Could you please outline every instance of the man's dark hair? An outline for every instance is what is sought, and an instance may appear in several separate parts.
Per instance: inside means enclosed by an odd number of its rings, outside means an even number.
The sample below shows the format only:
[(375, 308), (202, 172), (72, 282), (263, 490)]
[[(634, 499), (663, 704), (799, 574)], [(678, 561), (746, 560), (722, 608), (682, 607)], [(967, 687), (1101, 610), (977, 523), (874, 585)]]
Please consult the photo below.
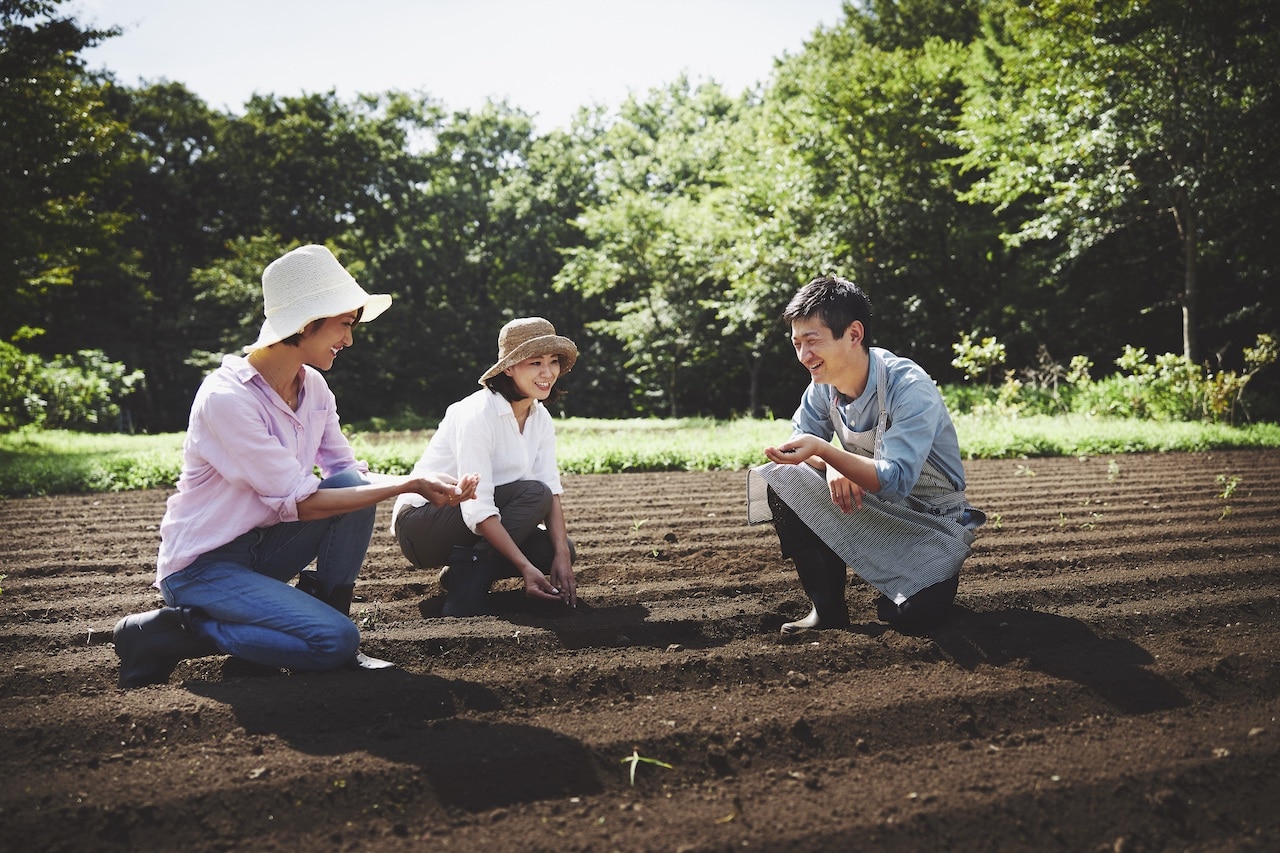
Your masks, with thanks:
[(870, 324), (872, 308), (869, 298), (858, 286), (847, 280), (836, 276), (823, 276), (812, 280), (797, 292), (783, 312), (783, 320), (788, 324), (798, 319), (808, 319), (816, 316), (831, 330), (834, 337), (842, 337), (854, 320), (861, 321), (864, 331), (863, 346), (870, 347), (872, 340)]
[[(307, 324), (302, 331), (281, 340), (283, 344), (294, 347), (299, 346), (305, 335), (317, 331), (329, 318), (319, 318)], [(363, 313), (364, 308), (362, 306), (356, 310), (356, 323), (358, 323)]]
[[(513, 403), (525, 399), (526, 395), (521, 394), (517, 387), (513, 378), (503, 371), (488, 379), (483, 383), (492, 392), (501, 394), (507, 401)], [(568, 392), (562, 389), (558, 385), (553, 387), (545, 403), (550, 404), (560, 401)]]

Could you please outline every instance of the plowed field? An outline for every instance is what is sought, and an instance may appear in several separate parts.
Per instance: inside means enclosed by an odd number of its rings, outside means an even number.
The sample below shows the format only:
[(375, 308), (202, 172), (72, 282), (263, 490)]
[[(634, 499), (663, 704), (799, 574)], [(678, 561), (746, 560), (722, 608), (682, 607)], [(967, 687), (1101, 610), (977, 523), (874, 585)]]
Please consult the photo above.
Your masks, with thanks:
[(434, 574), (409, 571), (386, 531), (386, 503), (354, 606), (368, 652), (398, 662), (397, 670), (302, 675), (257, 671), (223, 657), (181, 663), (169, 684), (121, 692), (108, 631), (121, 615), (159, 604), (151, 579), (165, 491), (0, 501), (0, 850), (272, 850), (349, 849), (624, 850), (1278, 850), (1280, 839), (1280, 451), (969, 462), (970, 500), (991, 515), (963, 572), (955, 615), (928, 637), (903, 636), (875, 622), (871, 589), (851, 577), (852, 629), (782, 638), (778, 626), (808, 610), (792, 569), (779, 558), (772, 528), (745, 526), (743, 472), (568, 476), (564, 504), (579, 552), (581, 606), (571, 615), (529, 609), (516, 587), (504, 588), (501, 616), (443, 619)]

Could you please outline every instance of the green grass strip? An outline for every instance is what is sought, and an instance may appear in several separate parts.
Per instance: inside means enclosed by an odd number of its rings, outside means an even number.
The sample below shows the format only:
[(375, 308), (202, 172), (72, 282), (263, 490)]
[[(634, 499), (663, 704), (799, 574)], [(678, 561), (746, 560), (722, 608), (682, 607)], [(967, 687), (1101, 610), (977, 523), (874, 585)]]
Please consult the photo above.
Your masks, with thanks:
[[(743, 470), (763, 461), (762, 448), (783, 441), (790, 433), (789, 421), (757, 419), (717, 420), (704, 418), (603, 420), (570, 418), (557, 421), (558, 455), (562, 472), (578, 474), (678, 471)], [(1280, 447), (1280, 424), (1264, 423), (1236, 427), (1214, 424), (1089, 417), (1085, 415), (1010, 417), (960, 415), (955, 420), (961, 446), (967, 458), (1014, 458), (1074, 455), (1110, 455), (1139, 452), (1194, 451), (1233, 448)], [(182, 434), (135, 436), (25, 430), (0, 436), (0, 496), (9, 497), (172, 487), (180, 471)], [(368, 461), (373, 470), (396, 474), (408, 473), (422, 452), (431, 431), (357, 432), (350, 436), (358, 456)]]

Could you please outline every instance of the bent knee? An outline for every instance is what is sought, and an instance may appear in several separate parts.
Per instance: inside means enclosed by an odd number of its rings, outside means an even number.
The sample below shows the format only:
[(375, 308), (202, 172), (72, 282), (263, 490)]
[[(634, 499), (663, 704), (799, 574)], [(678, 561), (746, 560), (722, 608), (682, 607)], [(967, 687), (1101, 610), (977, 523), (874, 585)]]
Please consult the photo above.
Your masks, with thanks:
[(312, 658), (317, 671), (331, 670), (341, 666), (355, 656), (360, 642), (360, 632), (356, 625), (344, 616), (340, 623), (335, 623), (331, 629), (309, 641)]
[(537, 480), (523, 480), (511, 484), (518, 488), (519, 497), (532, 503), (545, 504), (549, 507), (553, 496), (550, 487), (544, 482)]

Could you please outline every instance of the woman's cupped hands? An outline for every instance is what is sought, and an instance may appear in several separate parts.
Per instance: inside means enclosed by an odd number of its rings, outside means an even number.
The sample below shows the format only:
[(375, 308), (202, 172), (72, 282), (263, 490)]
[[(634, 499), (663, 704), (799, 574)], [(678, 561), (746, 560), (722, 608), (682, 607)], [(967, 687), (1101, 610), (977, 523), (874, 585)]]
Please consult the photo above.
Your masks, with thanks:
[(465, 501), (474, 499), (480, 478), (478, 473), (470, 473), (457, 478), (444, 474), (427, 475), (417, 478), (414, 490), (433, 505), (439, 507), (460, 504)]

